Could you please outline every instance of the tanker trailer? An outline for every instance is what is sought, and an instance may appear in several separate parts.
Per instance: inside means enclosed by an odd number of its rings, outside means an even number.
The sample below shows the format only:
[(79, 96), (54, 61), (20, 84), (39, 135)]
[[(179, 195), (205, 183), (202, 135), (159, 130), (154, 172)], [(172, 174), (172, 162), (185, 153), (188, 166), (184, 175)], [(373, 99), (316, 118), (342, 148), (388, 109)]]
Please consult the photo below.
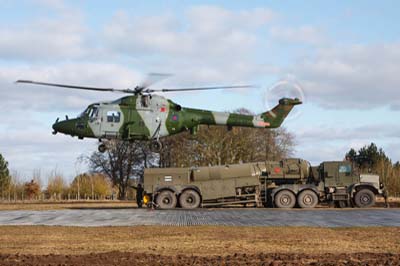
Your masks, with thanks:
[(157, 168), (145, 169), (144, 180), (145, 200), (154, 204), (158, 207), (164, 209), (171, 209), (177, 207), (188, 209), (211, 206), (253, 203), (258, 206), (262, 206), (260, 195), (260, 184), (259, 177), (261, 173), (261, 169), (265, 168), (265, 163), (247, 163), (245, 164), (237, 164), (222, 166), (187, 168)]

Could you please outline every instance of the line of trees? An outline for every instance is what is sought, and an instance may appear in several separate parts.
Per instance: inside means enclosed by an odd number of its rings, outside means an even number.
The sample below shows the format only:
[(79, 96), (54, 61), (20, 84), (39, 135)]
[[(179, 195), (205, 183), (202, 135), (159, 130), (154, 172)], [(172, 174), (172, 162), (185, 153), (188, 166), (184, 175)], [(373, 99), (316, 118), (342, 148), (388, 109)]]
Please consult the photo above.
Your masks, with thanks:
[(106, 176), (98, 173), (90, 174), (86, 173), (76, 176), (70, 184), (66, 180), (62, 175), (55, 173), (51, 174), (48, 178), (47, 186), (43, 187), (40, 176), (40, 171), (34, 171), (31, 181), (26, 182), (22, 181), (17, 172), (10, 174), (8, 169), (8, 165), (0, 153), (0, 187), (1, 191), (0, 198), (3, 200), (13, 201), (20, 200), (87, 200), (85, 199), (100, 200), (107, 199), (113, 197), (114, 190), (110, 181)]
[(392, 161), (386, 154), (382, 148), (378, 148), (376, 144), (372, 143), (369, 145), (367, 145), (361, 148), (357, 151), (353, 148), (349, 150), (346, 154), (346, 159), (352, 161), (357, 169), (361, 172), (369, 172), (378, 174), (388, 190), (390, 196), (400, 196), (400, 162), (398, 161), (393, 163)]

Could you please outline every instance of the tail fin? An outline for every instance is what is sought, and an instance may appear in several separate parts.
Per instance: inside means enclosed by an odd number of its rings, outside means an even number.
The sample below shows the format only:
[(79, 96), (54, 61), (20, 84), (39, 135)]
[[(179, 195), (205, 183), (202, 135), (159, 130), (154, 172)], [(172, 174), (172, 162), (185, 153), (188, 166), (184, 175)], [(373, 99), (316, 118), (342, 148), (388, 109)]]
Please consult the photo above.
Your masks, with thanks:
[(268, 127), (272, 128), (276, 128), (280, 126), (289, 113), (293, 108), (295, 105), (302, 104), (302, 102), (297, 98), (292, 99), (290, 98), (283, 98), (279, 100), (279, 104), (272, 109), (260, 115), (264, 122), (269, 125)]

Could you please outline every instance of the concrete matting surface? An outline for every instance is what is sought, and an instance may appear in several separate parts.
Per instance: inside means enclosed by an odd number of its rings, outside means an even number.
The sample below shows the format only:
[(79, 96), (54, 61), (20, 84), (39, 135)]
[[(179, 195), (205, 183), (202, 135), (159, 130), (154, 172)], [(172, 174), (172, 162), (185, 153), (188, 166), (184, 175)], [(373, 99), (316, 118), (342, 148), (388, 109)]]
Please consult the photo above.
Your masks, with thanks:
[(186, 210), (163, 210), (135, 209), (84, 209), (33, 211), (0, 211), (0, 225), (38, 225), (81, 226), (127, 226), (150, 225), (182, 226), (205, 225), (248, 226), (299, 226), (332, 227), (381, 226), (400, 226), (400, 209), (348, 209), (340, 210), (336, 209), (292, 210), (264, 209), (208, 209)]

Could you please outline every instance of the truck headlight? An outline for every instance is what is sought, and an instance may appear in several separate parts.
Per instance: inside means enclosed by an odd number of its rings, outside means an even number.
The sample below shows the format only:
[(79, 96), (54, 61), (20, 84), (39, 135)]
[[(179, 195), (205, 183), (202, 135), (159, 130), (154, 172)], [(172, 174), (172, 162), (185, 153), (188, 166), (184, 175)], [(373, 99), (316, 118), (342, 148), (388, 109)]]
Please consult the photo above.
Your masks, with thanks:
[(146, 204), (150, 202), (150, 196), (149, 195), (145, 195), (143, 198), (143, 203)]

